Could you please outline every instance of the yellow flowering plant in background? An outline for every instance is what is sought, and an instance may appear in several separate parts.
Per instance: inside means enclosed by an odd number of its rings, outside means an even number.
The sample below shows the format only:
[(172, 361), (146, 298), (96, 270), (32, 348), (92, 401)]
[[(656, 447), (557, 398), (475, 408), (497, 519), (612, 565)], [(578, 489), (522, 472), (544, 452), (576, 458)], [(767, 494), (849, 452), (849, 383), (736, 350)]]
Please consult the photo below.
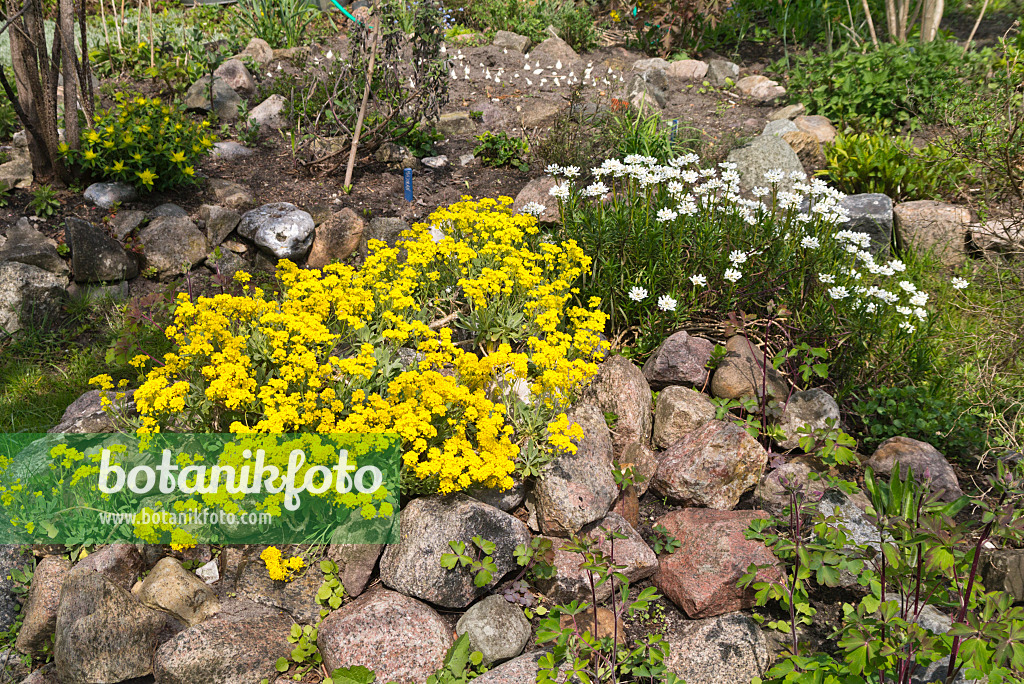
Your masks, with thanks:
[[(468, 196), (413, 226), (395, 248), (373, 239), (361, 269), (343, 263), (305, 270), (286, 260), (278, 263), (276, 292), (247, 284), (243, 293), (191, 299), (180, 294), (172, 325), (165, 330), (175, 349), (147, 371), (134, 397), (140, 416), (135, 427), (140, 434), (175, 431), (271, 434), (290, 432), (397, 434), (402, 438), (402, 484), (413, 493), (462, 491), (473, 486), (508, 488), (524, 446), (536, 457), (549, 459), (562, 450), (573, 451), (583, 432), (564, 413), (597, 371), (596, 361), (608, 345), (599, 338), (607, 318), (593, 299), (584, 307), (572, 304), (578, 293), (572, 284), (590, 268), (590, 260), (574, 241), (557, 244), (542, 241), (534, 217), (510, 213), (511, 198), (472, 200)], [(146, 357), (138, 357), (135, 364), (145, 371)]]
[(211, 149), (216, 138), (209, 129), (209, 120), (195, 121), (179, 105), (165, 104), (159, 98), (117, 93), (115, 107), (95, 113), (92, 128), (82, 133), (80, 150), (73, 150), (62, 143), (59, 151), (83, 170), (103, 179), (128, 183), (143, 191), (163, 190), (196, 182), (195, 165)]

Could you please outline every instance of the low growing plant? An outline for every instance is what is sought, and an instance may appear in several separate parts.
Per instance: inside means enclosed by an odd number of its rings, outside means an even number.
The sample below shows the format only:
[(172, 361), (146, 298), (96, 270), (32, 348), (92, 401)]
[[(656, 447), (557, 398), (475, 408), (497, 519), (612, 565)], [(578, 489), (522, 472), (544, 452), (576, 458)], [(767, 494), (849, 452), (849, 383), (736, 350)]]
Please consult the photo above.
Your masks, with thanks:
[(847, 194), (878, 193), (887, 195), (895, 202), (928, 199), (942, 199), (954, 197), (962, 185), (971, 175), (969, 167), (962, 161), (951, 156), (940, 143), (931, 143), (922, 148), (917, 148), (910, 137), (901, 138), (885, 134), (857, 133), (848, 135), (840, 135), (824, 149), (827, 168), (822, 173), (839, 189)]
[(529, 144), (525, 139), (512, 137), (503, 131), (496, 133), (488, 131), (476, 137), (478, 144), (473, 150), (473, 154), (479, 157), (484, 165), (494, 167), (510, 166), (525, 172), (529, 170), (528, 158), (529, 154)]
[[(181, 293), (167, 335), (173, 346), (160, 365), (140, 353), (131, 361), (141, 368), (151, 365), (134, 397), (140, 416), (134, 426), (144, 435), (174, 424), (177, 430), (272, 433), (291, 432), (401, 433), (403, 446), (403, 486), (416, 493), (461, 491), (475, 484), (506, 489), (526, 444), (548, 456), (574, 449), (583, 432), (563, 412), (597, 371), (595, 356), (608, 346), (598, 336), (606, 321), (595, 300), (583, 308), (572, 303), (572, 284), (590, 264), (578, 245), (542, 243), (534, 217), (510, 214), (511, 198), (461, 202), (432, 213), (428, 223), (416, 224), (399, 247), (372, 240), (362, 269), (336, 263), (319, 270), (301, 269), (287, 260), (279, 263), (275, 293), (249, 285), (243, 294), (192, 299)], [(419, 352), (412, 361), (401, 361), (401, 348)], [(530, 434), (516, 433), (520, 424), (533, 426)], [(435, 242), (432, 225), (447, 236)], [(250, 276), (240, 271), (235, 278), (245, 284)], [(511, 331), (505, 322), (512, 318), (520, 322)]]
[(121, 93), (116, 96), (115, 107), (95, 113), (93, 128), (83, 133), (81, 150), (71, 150), (64, 144), (60, 150), (85, 172), (109, 180), (126, 182), (143, 191), (163, 190), (196, 183), (195, 164), (212, 148), (215, 138), (209, 131), (209, 121), (196, 122), (189, 118), (181, 106), (163, 104), (159, 98), (149, 98)]
[(739, 174), (731, 163), (701, 169), (697, 155), (687, 154), (664, 163), (639, 155), (607, 160), (589, 172), (594, 180), (587, 185), (581, 168), (549, 166), (548, 172), (563, 180), (550, 191), (561, 215), (561, 239), (573, 239), (593, 256), (592, 268), (580, 278), (581, 298), (599, 297), (610, 319), (609, 335), (626, 342), (634, 340), (640, 357), (652, 351), (666, 335), (688, 324), (722, 325), (731, 312), (741, 312), (751, 320), (771, 318), (774, 322), (766, 334), (785, 332), (782, 344), (787, 349), (825, 349), (832, 360), (829, 379), (843, 387), (868, 366), (865, 362), (883, 348), (887, 358), (900, 353), (903, 361), (928, 363), (926, 339), (917, 331), (929, 322), (929, 294), (918, 289), (902, 260), (875, 257), (869, 234), (838, 229), (847, 216), (839, 203), (843, 195), (820, 180), (788, 179), (779, 171), (768, 172), (753, 201), (739, 197)]
[(28, 205), (35, 215), (42, 218), (48, 218), (54, 215), (60, 207), (60, 202), (55, 191), (50, 185), (44, 184), (38, 187), (32, 194), (31, 198)]

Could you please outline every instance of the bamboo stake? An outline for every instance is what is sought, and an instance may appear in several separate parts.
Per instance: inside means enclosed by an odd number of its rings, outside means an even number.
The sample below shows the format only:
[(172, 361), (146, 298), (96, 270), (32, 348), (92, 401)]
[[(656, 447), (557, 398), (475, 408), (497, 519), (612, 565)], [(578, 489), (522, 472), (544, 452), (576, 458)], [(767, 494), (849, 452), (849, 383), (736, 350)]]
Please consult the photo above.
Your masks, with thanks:
[(971, 43), (978, 29), (986, 11), (989, 1), (990, 0), (984, 0), (980, 13), (965, 43), (963, 55), (966, 55), (969, 49)]
[(141, 42), (142, 32), (142, 20), (143, 0), (139, 0), (138, 10), (137, 17), (137, 26), (136, 45)]
[(367, 69), (367, 78), (358, 115), (349, 156), (344, 183), (345, 188), (350, 188), (356, 158), (360, 134), (371, 89), (372, 80), (375, 64), (375, 58), (379, 42), (379, 28), (374, 34), (372, 47)]
[[(123, 54), (123, 46), (121, 34), (121, 22), (118, 13), (117, 6), (115, 0), (110, 0), (112, 11), (112, 17), (115, 29), (115, 34), (119, 51)], [(100, 0), (101, 6), (104, 0)]]
[(879, 48), (879, 45), (870, 9), (868, 4), (868, 0), (862, 0), (863, 8), (865, 12), (872, 42), (876, 50)]
[(101, 19), (103, 26), (105, 40), (109, 49), (110, 43), (110, 38), (105, 13), (105, 5), (104, 0), (100, 0)]
[(155, 49), (154, 26), (154, 22), (152, 10), (152, 0), (147, 0), (148, 4), (149, 28), (151, 68), (155, 68)]

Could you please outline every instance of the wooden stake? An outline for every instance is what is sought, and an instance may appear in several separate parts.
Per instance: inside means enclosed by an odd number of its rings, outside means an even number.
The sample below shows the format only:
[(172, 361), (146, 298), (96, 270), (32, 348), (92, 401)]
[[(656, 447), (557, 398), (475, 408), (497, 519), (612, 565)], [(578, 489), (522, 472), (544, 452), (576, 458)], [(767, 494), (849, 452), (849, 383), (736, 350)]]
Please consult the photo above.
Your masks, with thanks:
[(989, 1), (990, 0), (984, 0), (980, 13), (965, 43), (963, 55), (966, 55), (969, 49), (971, 43), (978, 29), (986, 11)]
[(354, 132), (346, 172), (344, 183), (345, 188), (350, 188), (356, 158), (360, 134), (370, 93), (375, 64), (375, 57), (379, 43), (379, 28), (374, 34), (372, 47), (367, 69), (366, 82)]

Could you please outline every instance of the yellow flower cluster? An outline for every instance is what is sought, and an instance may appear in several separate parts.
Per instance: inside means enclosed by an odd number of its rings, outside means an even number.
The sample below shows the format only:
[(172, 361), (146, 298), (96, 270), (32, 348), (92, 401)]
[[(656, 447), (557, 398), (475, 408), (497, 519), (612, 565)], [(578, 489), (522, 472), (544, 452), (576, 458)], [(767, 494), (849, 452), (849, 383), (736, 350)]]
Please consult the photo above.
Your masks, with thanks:
[(574, 450), (573, 441), (582, 437), (577, 425), (571, 428), (563, 411), (596, 372), (595, 358), (608, 345), (598, 337), (607, 319), (594, 299), (579, 307), (573, 283), (589, 269), (590, 261), (575, 242), (542, 243), (534, 217), (511, 214), (509, 197), (473, 201), (469, 198), (431, 214), (427, 223), (416, 224), (397, 248), (371, 239), (368, 257), (360, 269), (342, 263), (307, 271), (286, 260), (278, 264), (279, 293), (272, 295), (249, 284), (244, 295), (221, 294), (192, 301), (180, 294), (173, 324), (165, 331), (176, 347), (148, 375), (133, 397), (142, 417), (138, 432), (145, 434), (165, 429), (243, 433), (398, 433), (403, 441), (403, 471), (446, 494), (475, 485), (508, 488), (519, 451), (512, 407), (528, 395), (519, 410), (533, 411), (547, 426), (545, 437), (549, 451)]
[(305, 567), (305, 561), (299, 556), (294, 556), (283, 560), (281, 550), (273, 546), (268, 546), (261, 554), (260, 558), (264, 561), (269, 575), (271, 579), (287, 582), (291, 581), (295, 578), (295, 574)]

